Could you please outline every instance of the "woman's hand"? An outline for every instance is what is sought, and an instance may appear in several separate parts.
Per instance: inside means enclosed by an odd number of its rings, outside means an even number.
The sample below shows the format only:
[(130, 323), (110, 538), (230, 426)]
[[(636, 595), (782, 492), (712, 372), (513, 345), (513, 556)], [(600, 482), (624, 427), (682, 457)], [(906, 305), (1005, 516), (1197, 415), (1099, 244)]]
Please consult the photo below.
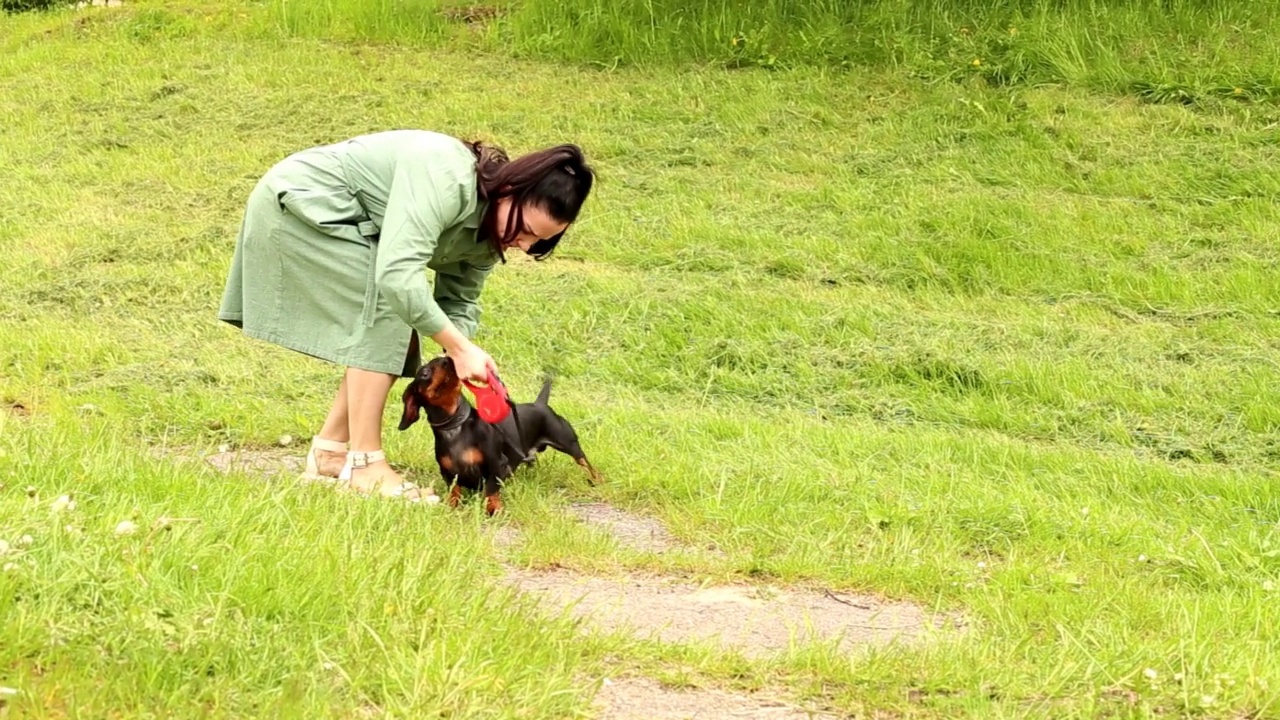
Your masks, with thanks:
[(473, 343), (466, 342), (445, 353), (454, 361), (455, 370), (460, 379), (483, 383), (485, 383), (490, 369), (496, 374), (496, 365), (488, 353)]
[(489, 371), (497, 372), (496, 364), (489, 355), (450, 325), (431, 337), (441, 346), (447, 356), (453, 360), (456, 373), (460, 379), (483, 383), (486, 379)]

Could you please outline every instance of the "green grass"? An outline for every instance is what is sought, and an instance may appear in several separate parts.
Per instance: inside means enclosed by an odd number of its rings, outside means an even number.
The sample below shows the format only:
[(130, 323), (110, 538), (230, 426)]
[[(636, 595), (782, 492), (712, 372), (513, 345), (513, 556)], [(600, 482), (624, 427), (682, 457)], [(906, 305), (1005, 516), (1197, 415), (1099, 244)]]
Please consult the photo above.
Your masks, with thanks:
[(1227, 0), (1172, 0), (1139, 3), (1098, 0), (1008, 0), (996, 3), (883, 0), (866, 1), (792, 0), (651, 0), (611, 4), (597, 0), (532, 0), (467, 3), (456, 0), (419, 0), (412, 2), (337, 0), (316, 4), (271, 0), (265, 5), (262, 30), (318, 38), (354, 38), (414, 44), (453, 41), (533, 58), (566, 60), (607, 69), (622, 66), (679, 67), (694, 62), (720, 67), (777, 69), (820, 66), (855, 73), (886, 66), (931, 82), (962, 82), (973, 78), (997, 86), (1065, 85), (1134, 96), (1153, 103), (1201, 104), (1225, 101), (1248, 104), (1280, 100), (1280, 51), (1273, 39), (1280, 31), (1280, 15), (1272, 3), (1244, 3)]
[[(274, 38), (270, 5), (202, 9), (143, 5), (109, 13), (0, 17), (0, 254), (0, 538), (10, 545), (0, 577), (0, 685), (21, 690), (0, 712), (15, 717), (354, 717), (587, 717), (596, 677), (631, 672), (728, 688), (779, 686), (852, 715), (881, 711), (914, 717), (1280, 717), (1280, 491), (1280, 299), (1276, 163), (1280, 113), (1265, 103), (1154, 104), (1072, 88), (926, 82), (906, 68), (849, 73), (815, 67), (777, 72), (661, 67), (594, 70), (479, 52), (488, 40), (441, 34), (435, 48)], [(550, 458), (509, 489), (506, 517), (488, 522), (474, 512), (422, 512), (248, 476), (225, 477), (156, 448), (270, 447), (282, 433), (307, 439), (321, 421), (338, 376), (333, 368), (245, 339), (213, 318), (244, 199), (259, 173), (289, 151), (369, 131), (409, 125), (499, 140), (515, 153), (563, 140), (582, 142), (602, 173), (599, 189), (574, 236), (549, 264), (513, 262), (490, 281), (481, 338), (518, 396), (531, 395), (544, 368), (560, 373), (555, 398), (610, 482), (593, 491), (566, 458)], [(843, 658), (824, 648), (799, 648), (773, 662), (608, 636), (587, 637), (504, 589), (492, 534), (506, 524), (524, 532), (517, 561), (604, 570), (618, 566), (876, 592), (968, 615), (972, 632), (956, 643)], [(557, 516), (565, 503), (589, 497), (658, 517), (688, 542), (714, 542), (726, 556), (705, 560), (632, 554)], [(387, 432), (388, 453), (420, 480), (434, 477), (427, 434)], [(49, 505), (72, 492), (76, 509), (55, 515)], [(133, 536), (113, 533), (125, 518), (141, 527)]]
[(1184, 89), (1191, 98), (1201, 93), (1226, 93), (1238, 98), (1272, 96), (1276, 89), (1274, 31), (1280, 19), (1268, 5), (1199, 0), (1148, 3), (1024, 0), (993, 3), (884, 0), (866, 2), (758, 0), (724, 0), (696, 2), (657, 0), (641, 3), (602, 3), (597, 0), (527, 0), (511, 15), (511, 36), (518, 47), (532, 53), (590, 62), (660, 62), (699, 60), (733, 67), (819, 65), (846, 68), (893, 65), (933, 79), (955, 79), (973, 74), (998, 84), (1066, 82), (1111, 90), (1135, 89), (1173, 100), (1172, 89)]

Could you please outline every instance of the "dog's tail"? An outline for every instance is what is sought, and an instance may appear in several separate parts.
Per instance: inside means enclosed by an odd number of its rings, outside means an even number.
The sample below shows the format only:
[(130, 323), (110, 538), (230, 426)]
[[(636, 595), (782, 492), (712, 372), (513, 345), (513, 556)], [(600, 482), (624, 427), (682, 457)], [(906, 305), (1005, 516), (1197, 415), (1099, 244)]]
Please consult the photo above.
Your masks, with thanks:
[(548, 402), (551, 390), (553, 379), (549, 374), (544, 379), (543, 385), (535, 401), (535, 404), (541, 406), (546, 406)]

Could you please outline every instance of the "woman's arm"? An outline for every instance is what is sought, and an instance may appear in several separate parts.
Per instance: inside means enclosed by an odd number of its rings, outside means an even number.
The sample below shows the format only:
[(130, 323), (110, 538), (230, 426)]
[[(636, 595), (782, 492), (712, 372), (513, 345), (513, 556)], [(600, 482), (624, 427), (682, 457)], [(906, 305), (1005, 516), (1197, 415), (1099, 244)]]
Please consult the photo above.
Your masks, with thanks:
[(480, 315), (479, 298), (487, 275), (493, 268), (495, 264), (479, 265), (464, 263), (462, 274), (437, 274), (435, 284), (435, 300), (451, 320), (452, 328), (441, 332), (433, 338), (455, 362), (455, 369), (461, 377), (483, 381), (486, 367), (497, 373), (496, 363), (485, 352), (470, 342), (478, 327)]
[(478, 328), (481, 314), (480, 298), (486, 278), (497, 263), (476, 264), (465, 262), (460, 266), (460, 272), (451, 274), (437, 273), (434, 288), (434, 299), (449, 318), (454, 326), (467, 338), (473, 338)]
[(421, 335), (434, 338), (442, 332), (446, 340), (455, 340), (449, 330), (456, 330), (448, 316), (436, 300), (426, 273), (426, 265), (433, 255), (442, 232), (460, 219), (467, 202), (468, 182), (455, 158), (429, 146), (406, 147), (398, 159), (380, 232), (374, 281), (393, 311)]
[[(420, 146), (406, 148), (397, 161), (381, 230), (375, 270), (375, 283), (393, 311), (422, 336), (430, 337), (454, 360), (456, 373), (464, 379), (484, 380), (487, 368), (497, 370), (492, 358), (468, 338), (475, 329), (475, 321), (467, 322), (472, 317), (478, 320), (478, 296), (484, 276), (471, 271), (456, 281), (436, 279), (437, 288), (433, 289), (427, 279), (426, 266), (436, 249), (439, 238), (444, 229), (461, 220), (473, 184), (467, 174), (470, 170), (440, 148)], [(460, 296), (460, 304), (446, 300), (443, 307), (436, 297), (437, 293)], [(453, 322), (446, 307), (461, 321), (461, 329)]]

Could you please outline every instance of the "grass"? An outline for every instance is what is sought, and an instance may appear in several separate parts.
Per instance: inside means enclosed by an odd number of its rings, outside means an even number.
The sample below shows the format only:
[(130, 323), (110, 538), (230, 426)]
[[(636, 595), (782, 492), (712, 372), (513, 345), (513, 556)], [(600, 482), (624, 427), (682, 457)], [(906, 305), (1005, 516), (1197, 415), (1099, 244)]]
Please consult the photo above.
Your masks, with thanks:
[(758, 0), (650, 0), (634, 3), (603, 3), (596, 0), (529, 0), (473, 4), (452, 0), (405, 2), (333, 0), (316, 5), (270, 0), (265, 17), (273, 28), (296, 36), (355, 38), (401, 43), (441, 42), (443, 38), (531, 58), (566, 60), (598, 67), (638, 66), (676, 68), (695, 62), (726, 68), (782, 69), (818, 66), (855, 73), (886, 66), (929, 82), (963, 82), (974, 78), (998, 86), (1066, 85), (1138, 97), (1153, 103), (1196, 104), (1225, 100), (1247, 104), (1280, 100), (1280, 56), (1272, 39), (1280, 30), (1280, 16), (1271, 4), (1205, 0), (1134, 3), (1099, 0), (1012, 0), (996, 3), (879, 0), (862, 2)]
[[(1276, 109), (1265, 103), (1156, 104), (1074, 88), (928, 82), (903, 68), (851, 73), (821, 68), (727, 73), (718, 68), (621, 67), (609, 72), (477, 51), (486, 40), (441, 39), (435, 48), (277, 38), (265, 30), (273, 6), (136, 6), (113, 12), (0, 17), (0, 202), (0, 319), (0, 565), (0, 685), (20, 690), (0, 710), (12, 716), (587, 717), (595, 677), (633, 672), (722, 687), (780, 686), (854, 716), (878, 711), (912, 717), (1277, 717), (1280, 557), (1280, 389)], [(582, 224), (553, 262), (501, 267), (487, 289), (482, 344), (501, 362), (507, 384), (524, 397), (548, 367), (561, 377), (553, 396), (611, 482), (591, 491), (569, 461), (554, 457), (510, 488), (507, 517), (487, 522), (475, 512), (425, 513), (248, 476), (228, 478), (172, 457), (225, 443), (251, 450), (315, 432), (338, 378), (333, 368), (242, 338), (213, 319), (243, 201), (258, 174), (289, 151), (362, 132), (406, 125), (501, 140), (513, 153), (568, 139), (583, 143), (603, 175)], [(525, 533), (516, 561), (590, 568), (636, 567), (874, 592), (968, 615), (974, 632), (956, 643), (848, 657), (808, 647), (763, 664), (710, 648), (677, 648), (612, 636), (586, 637), (503, 588), (492, 534), (507, 524)], [(620, 551), (556, 514), (567, 502), (590, 497), (658, 517), (686, 540), (716, 543), (726, 556), (698, 562)], [(426, 434), (387, 432), (388, 453), (420, 480), (433, 478)], [(69, 492), (77, 506), (55, 514), (52, 502)]]
[(993, 3), (881, 0), (855, 3), (818, 0), (807, 2), (718, 0), (691, 3), (672, 0), (614, 4), (585, 0), (528, 0), (511, 12), (510, 36), (518, 48), (539, 55), (606, 64), (702, 61), (737, 67), (775, 68), (820, 65), (841, 68), (892, 65), (932, 79), (947, 80), (976, 75), (998, 84), (1072, 83), (1108, 90), (1140, 89), (1169, 100), (1181, 89), (1189, 100), (1201, 93), (1229, 93), (1237, 98), (1271, 96), (1275, 87), (1274, 45), (1268, 40), (1279, 20), (1271, 7), (1205, 0), (1141, 3), (1028, 0)]

